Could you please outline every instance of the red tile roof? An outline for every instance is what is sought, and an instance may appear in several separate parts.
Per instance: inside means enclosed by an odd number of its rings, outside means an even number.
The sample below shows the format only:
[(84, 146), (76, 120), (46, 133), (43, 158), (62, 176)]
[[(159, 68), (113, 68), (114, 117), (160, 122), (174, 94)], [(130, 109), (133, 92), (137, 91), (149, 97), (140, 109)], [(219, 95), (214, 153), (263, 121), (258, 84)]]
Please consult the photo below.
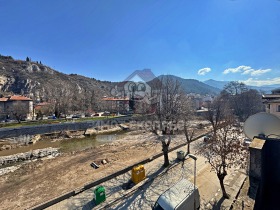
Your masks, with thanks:
[(3, 97), (5, 98), (0, 98), (0, 102), (4, 102), (8, 100), (8, 98)]
[(40, 102), (42, 103), (38, 103), (37, 106), (43, 106), (50, 105), (52, 103), (46, 102)]
[(46, 106), (51, 105), (51, 103), (45, 102), (40, 102), (42, 103), (38, 103), (35, 107), (35, 110), (39, 110), (43, 107)]
[(31, 101), (33, 100), (24, 96), (16, 95), (14, 95), (10, 97), (9, 100), (12, 101)]

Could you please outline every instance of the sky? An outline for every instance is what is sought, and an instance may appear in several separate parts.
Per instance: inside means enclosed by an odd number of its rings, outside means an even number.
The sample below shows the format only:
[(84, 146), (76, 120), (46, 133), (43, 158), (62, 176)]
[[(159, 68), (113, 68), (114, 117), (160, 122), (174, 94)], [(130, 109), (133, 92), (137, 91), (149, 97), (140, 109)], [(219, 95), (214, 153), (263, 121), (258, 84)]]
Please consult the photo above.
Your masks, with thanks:
[(249, 85), (263, 85), (280, 84), (280, 0), (274, 0), (142, 0), (47, 0), (0, 0), (0, 54), (23, 60), (28, 56), (34, 61), (40, 61), (44, 64), (66, 74), (74, 73), (101, 80), (122, 81), (136, 70), (151, 69), (156, 76), (164, 74), (171, 74), (188, 79), (196, 79), (203, 81), (210, 79), (225, 81), (242, 81)]

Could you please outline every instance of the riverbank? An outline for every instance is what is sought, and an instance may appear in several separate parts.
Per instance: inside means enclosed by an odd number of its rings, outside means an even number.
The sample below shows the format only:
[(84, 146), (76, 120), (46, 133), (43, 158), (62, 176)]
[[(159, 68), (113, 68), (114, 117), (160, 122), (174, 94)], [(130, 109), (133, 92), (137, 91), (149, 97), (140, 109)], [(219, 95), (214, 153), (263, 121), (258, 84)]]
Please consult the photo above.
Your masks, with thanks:
[(106, 128), (106, 129), (102, 127), (97, 130), (93, 128), (91, 130), (96, 131), (90, 135), (86, 135), (87, 131), (82, 130), (72, 131), (64, 131), (47, 134), (39, 135), (28, 135), (10, 138), (5, 139), (1, 139), (0, 144), (0, 157), (5, 156), (15, 155), (16, 154), (29, 152), (33, 150), (42, 149), (49, 147), (60, 148), (62, 152), (71, 152), (74, 150), (83, 150), (91, 147), (95, 147), (112, 141), (122, 137), (121, 134), (125, 133), (120, 126), (111, 126), (111, 128)]
[[(142, 130), (134, 130), (124, 134), (123, 138), (92, 148), (88, 148), (82, 151), (75, 151), (62, 154), (54, 159), (48, 159), (35, 161), (24, 165), (20, 168), (13, 172), (0, 176), (0, 191), (5, 192), (0, 199), (0, 209), (26, 209), (74, 189), (81, 187), (85, 184), (101, 178), (105, 176), (113, 173), (140, 161), (150, 157), (162, 151), (160, 142), (155, 134)], [(182, 134), (173, 137), (170, 148), (185, 142), (185, 138)], [(100, 166), (97, 170), (90, 166), (93, 161)], [(197, 134), (205, 132), (202, 128)], [(106, 159), (106, 164), (101, 163)]]
[(14, 155), (4, 156), (0, 157), (0, 166), (10, 165), (15, 163), (20, 162), (26, 161), (40, 159), (38, 158), (43, 158), (48, 156), (57, 157), (59, 154), (59, 149), (57, 148), (53, 148), (49, 147), (49, 148), (40, 149), (29, 151), (31, 152), (19, 153)]

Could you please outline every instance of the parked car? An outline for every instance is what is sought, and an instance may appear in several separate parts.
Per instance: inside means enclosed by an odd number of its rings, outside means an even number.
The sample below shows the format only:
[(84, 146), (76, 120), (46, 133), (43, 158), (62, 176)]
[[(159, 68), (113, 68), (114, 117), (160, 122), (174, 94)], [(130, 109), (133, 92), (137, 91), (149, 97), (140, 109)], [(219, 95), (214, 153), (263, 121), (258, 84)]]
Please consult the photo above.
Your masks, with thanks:
[(99, 113), (96, 113), (91, 116), (100, 116)]
[(91, 117), (93, 115), (90, 113), (85, 113), (85, 117)]
[(60, 117), (61, 118), (66, 118), (66, 115), (65, 114), (61, 114)]
[(110, 116), (110, 112), (106, 111), (100, 116)]
[(49, 116), (46, 118), (51, 119), (56, 119), (56, 116), (52, 115), (54, 116)]
[(208, 134), (206, 135), (205, 135), (203, 140), (205, 141), (203, 142), (207, 142), (206, 143), (210, 141), (213, 137), (213, 135), (212, 134)]
[(82, 115), (75, 114), (71, 117), (74, 118), (80, 118), (81, 116)]

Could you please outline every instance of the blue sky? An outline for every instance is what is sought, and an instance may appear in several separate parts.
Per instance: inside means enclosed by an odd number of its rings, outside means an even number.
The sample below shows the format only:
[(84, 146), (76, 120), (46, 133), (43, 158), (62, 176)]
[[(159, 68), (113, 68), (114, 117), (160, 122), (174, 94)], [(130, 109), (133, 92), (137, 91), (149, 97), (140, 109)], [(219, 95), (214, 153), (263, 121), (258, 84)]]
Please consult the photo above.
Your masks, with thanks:
[(185, 78), (192, 78), (204, 81), (208, 79), (223, 80), (240, 80), (252, 85), (275, 84), (280, 84), (280, 1), (276, 0), (176, 0), (161, 0), (155, 1), (149, 0), (70, 0), (26, 0), (0, 0), (0, 24), (1, 28), (0, 49), (0, 55), (10, 55), (17, 59), (25, 59), (27, 55), (34, 61), (39, 61), (63, 73), (75, 73), (102, 80), (119, 81), (124, 79), (135, 70), (149, 68), (157, 75), (164, 74), (173, 74)]

